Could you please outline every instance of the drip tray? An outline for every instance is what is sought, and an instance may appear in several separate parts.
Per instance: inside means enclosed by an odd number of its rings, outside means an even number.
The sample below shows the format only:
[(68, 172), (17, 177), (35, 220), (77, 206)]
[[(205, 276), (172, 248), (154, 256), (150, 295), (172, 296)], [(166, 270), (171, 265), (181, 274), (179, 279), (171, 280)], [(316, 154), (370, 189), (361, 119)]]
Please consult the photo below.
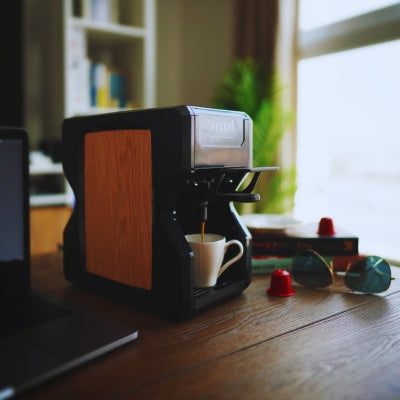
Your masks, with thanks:
[(210, 292), (220, 290), (234, 283), (232, 280), (228, 280), (230, 281), (226, 281), (219, 283), (213, 287), (207, 288), (194, 288), (193, 293), (193, 294), (195, 297), (204, 295)]

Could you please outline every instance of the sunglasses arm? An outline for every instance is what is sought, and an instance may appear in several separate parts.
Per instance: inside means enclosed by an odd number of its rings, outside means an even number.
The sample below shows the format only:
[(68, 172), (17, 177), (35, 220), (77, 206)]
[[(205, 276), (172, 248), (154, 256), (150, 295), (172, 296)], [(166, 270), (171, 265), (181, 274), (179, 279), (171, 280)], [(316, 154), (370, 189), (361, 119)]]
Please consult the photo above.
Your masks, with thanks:
[(352, 264), (353, 263), (349, 262), (346, 267), (345, 269), (345, 273), (346, 275), (349, 270)]
[[(377, 268), (376, 268), (378, 264), (382, 262), (383, 260), (384, 259), (379, 259), (375, 264), (370, 267), (373, 268), (377, 274), (384, 276), (388, 276), (389, 275), (381, 271)], [(391, 277), (391, 280), (393, 280), (396, 278)]]

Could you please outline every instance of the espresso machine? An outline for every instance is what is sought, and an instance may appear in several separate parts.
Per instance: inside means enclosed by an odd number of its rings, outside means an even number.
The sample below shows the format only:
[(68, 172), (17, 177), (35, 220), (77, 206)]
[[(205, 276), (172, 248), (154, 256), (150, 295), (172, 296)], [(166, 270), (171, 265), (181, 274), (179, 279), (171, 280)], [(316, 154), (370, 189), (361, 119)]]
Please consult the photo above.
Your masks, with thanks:
[[(172, 107), (137, 110), (71, 118), (64, 120), (62, 128), (62, 161), (65, 174), (75, 196), (73, 213), (64, 230), (64, 274), (68, 280), (101, 294), (111, 296), (134, 306), (174, 319), (186, 318), (204, 309), (241, 293), (251, 282), (251, 235), (241, 221), (232, 202), (256, 202), (260, 195), (252, 193), (261, 172), (275, 170), (276, 167), (252, 168), (252, 120), (243, 112), (212, 109), (189, 106)], [(185, 238), (186, 234), (199, 233), (203, 222), (205, 231), (225, 236), (227, 240), (238, 239), (244, 247), (244, 255), (220, 276), (215, 286), (208, 288), (195, 288), (193, 276), (193, 253)], [(246, 176), (248, 183), (243, 189), (237, 190)], [(226, 257), (231, 257), (228, 250)]]

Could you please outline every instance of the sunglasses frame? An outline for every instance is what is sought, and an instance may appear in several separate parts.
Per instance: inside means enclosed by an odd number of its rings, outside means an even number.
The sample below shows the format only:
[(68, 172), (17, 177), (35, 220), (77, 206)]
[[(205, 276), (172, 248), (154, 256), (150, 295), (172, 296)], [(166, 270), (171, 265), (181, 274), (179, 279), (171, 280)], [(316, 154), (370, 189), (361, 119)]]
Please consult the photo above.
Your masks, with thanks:
[[(390, 286), (390, 281), (396, 279), (389, 274), (387, 274), (374, 267), (379, 263), (385, 262), (390, 270), (390, 266), (383, 258), (376, 256), (366, 256), (357, 260), (354, 262), (349, 262), (344, 270), (345, 271), (335, 271), (332, 260), (328, 262), (325, 258), (313, 249), (303, 249), (296, 253), (293, 258), (292, 265), (292, 274), (294, 281), (304, 286), (312, 288), (325, 288), (332, 285), (337, 285), (335, 276), (343, 276), (343, 282), (339, 286), (343, 292), (343, 285), (352, 292), (373, 293), (380, 293), (386, 291)], [(353, 288), (346, 281), (346, 277), (350, 278), (349, 272), (361, 262), (366, 262), (372, 257), (376, 259), (372, 267), (376, 273), (382, 276), (390, 276), (389, 285), (382, 290), (376, 291), (364, 291)], [(296, 258), (308, 256), (306, 255), (315, 257), (319, 260), (329, 273), (330, 282), (327, 283), (327, 281), (320, 285), (312, 285), (304, 283), (304, 281), (296, 279), (296, 275), (298, 271), (294, 271), (294, 265)], [(310, 273), (314, 271), (303, 271), (303, 273)], [(371, 267), (370, 268), (362, 272), (367, 272)]]

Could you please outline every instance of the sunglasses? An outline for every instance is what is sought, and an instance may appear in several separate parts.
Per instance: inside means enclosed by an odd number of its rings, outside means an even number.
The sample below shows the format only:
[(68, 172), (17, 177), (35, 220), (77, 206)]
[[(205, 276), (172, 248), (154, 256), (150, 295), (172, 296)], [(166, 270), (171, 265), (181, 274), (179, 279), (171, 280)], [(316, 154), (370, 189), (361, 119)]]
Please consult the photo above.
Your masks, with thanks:
[(302, 285), (308, 287), (318, 287), (322, 288), (331, 285), (334, 281), (334, 275), (343, 275), (344, 284), (353, 291), (368, 293), (379, 293), (383, 292), (389, 288), (392, 279), (390, 265), (383, 259), (376, 256), (367, 256), (359, 260), (352, 264), (349, 264), (344, 272), (334, 271), (332, 263), (328, 263), (321, 255), (310, 249), (306, 249), (297, 253), (293, 258), (291, 271), (293, 280)]

